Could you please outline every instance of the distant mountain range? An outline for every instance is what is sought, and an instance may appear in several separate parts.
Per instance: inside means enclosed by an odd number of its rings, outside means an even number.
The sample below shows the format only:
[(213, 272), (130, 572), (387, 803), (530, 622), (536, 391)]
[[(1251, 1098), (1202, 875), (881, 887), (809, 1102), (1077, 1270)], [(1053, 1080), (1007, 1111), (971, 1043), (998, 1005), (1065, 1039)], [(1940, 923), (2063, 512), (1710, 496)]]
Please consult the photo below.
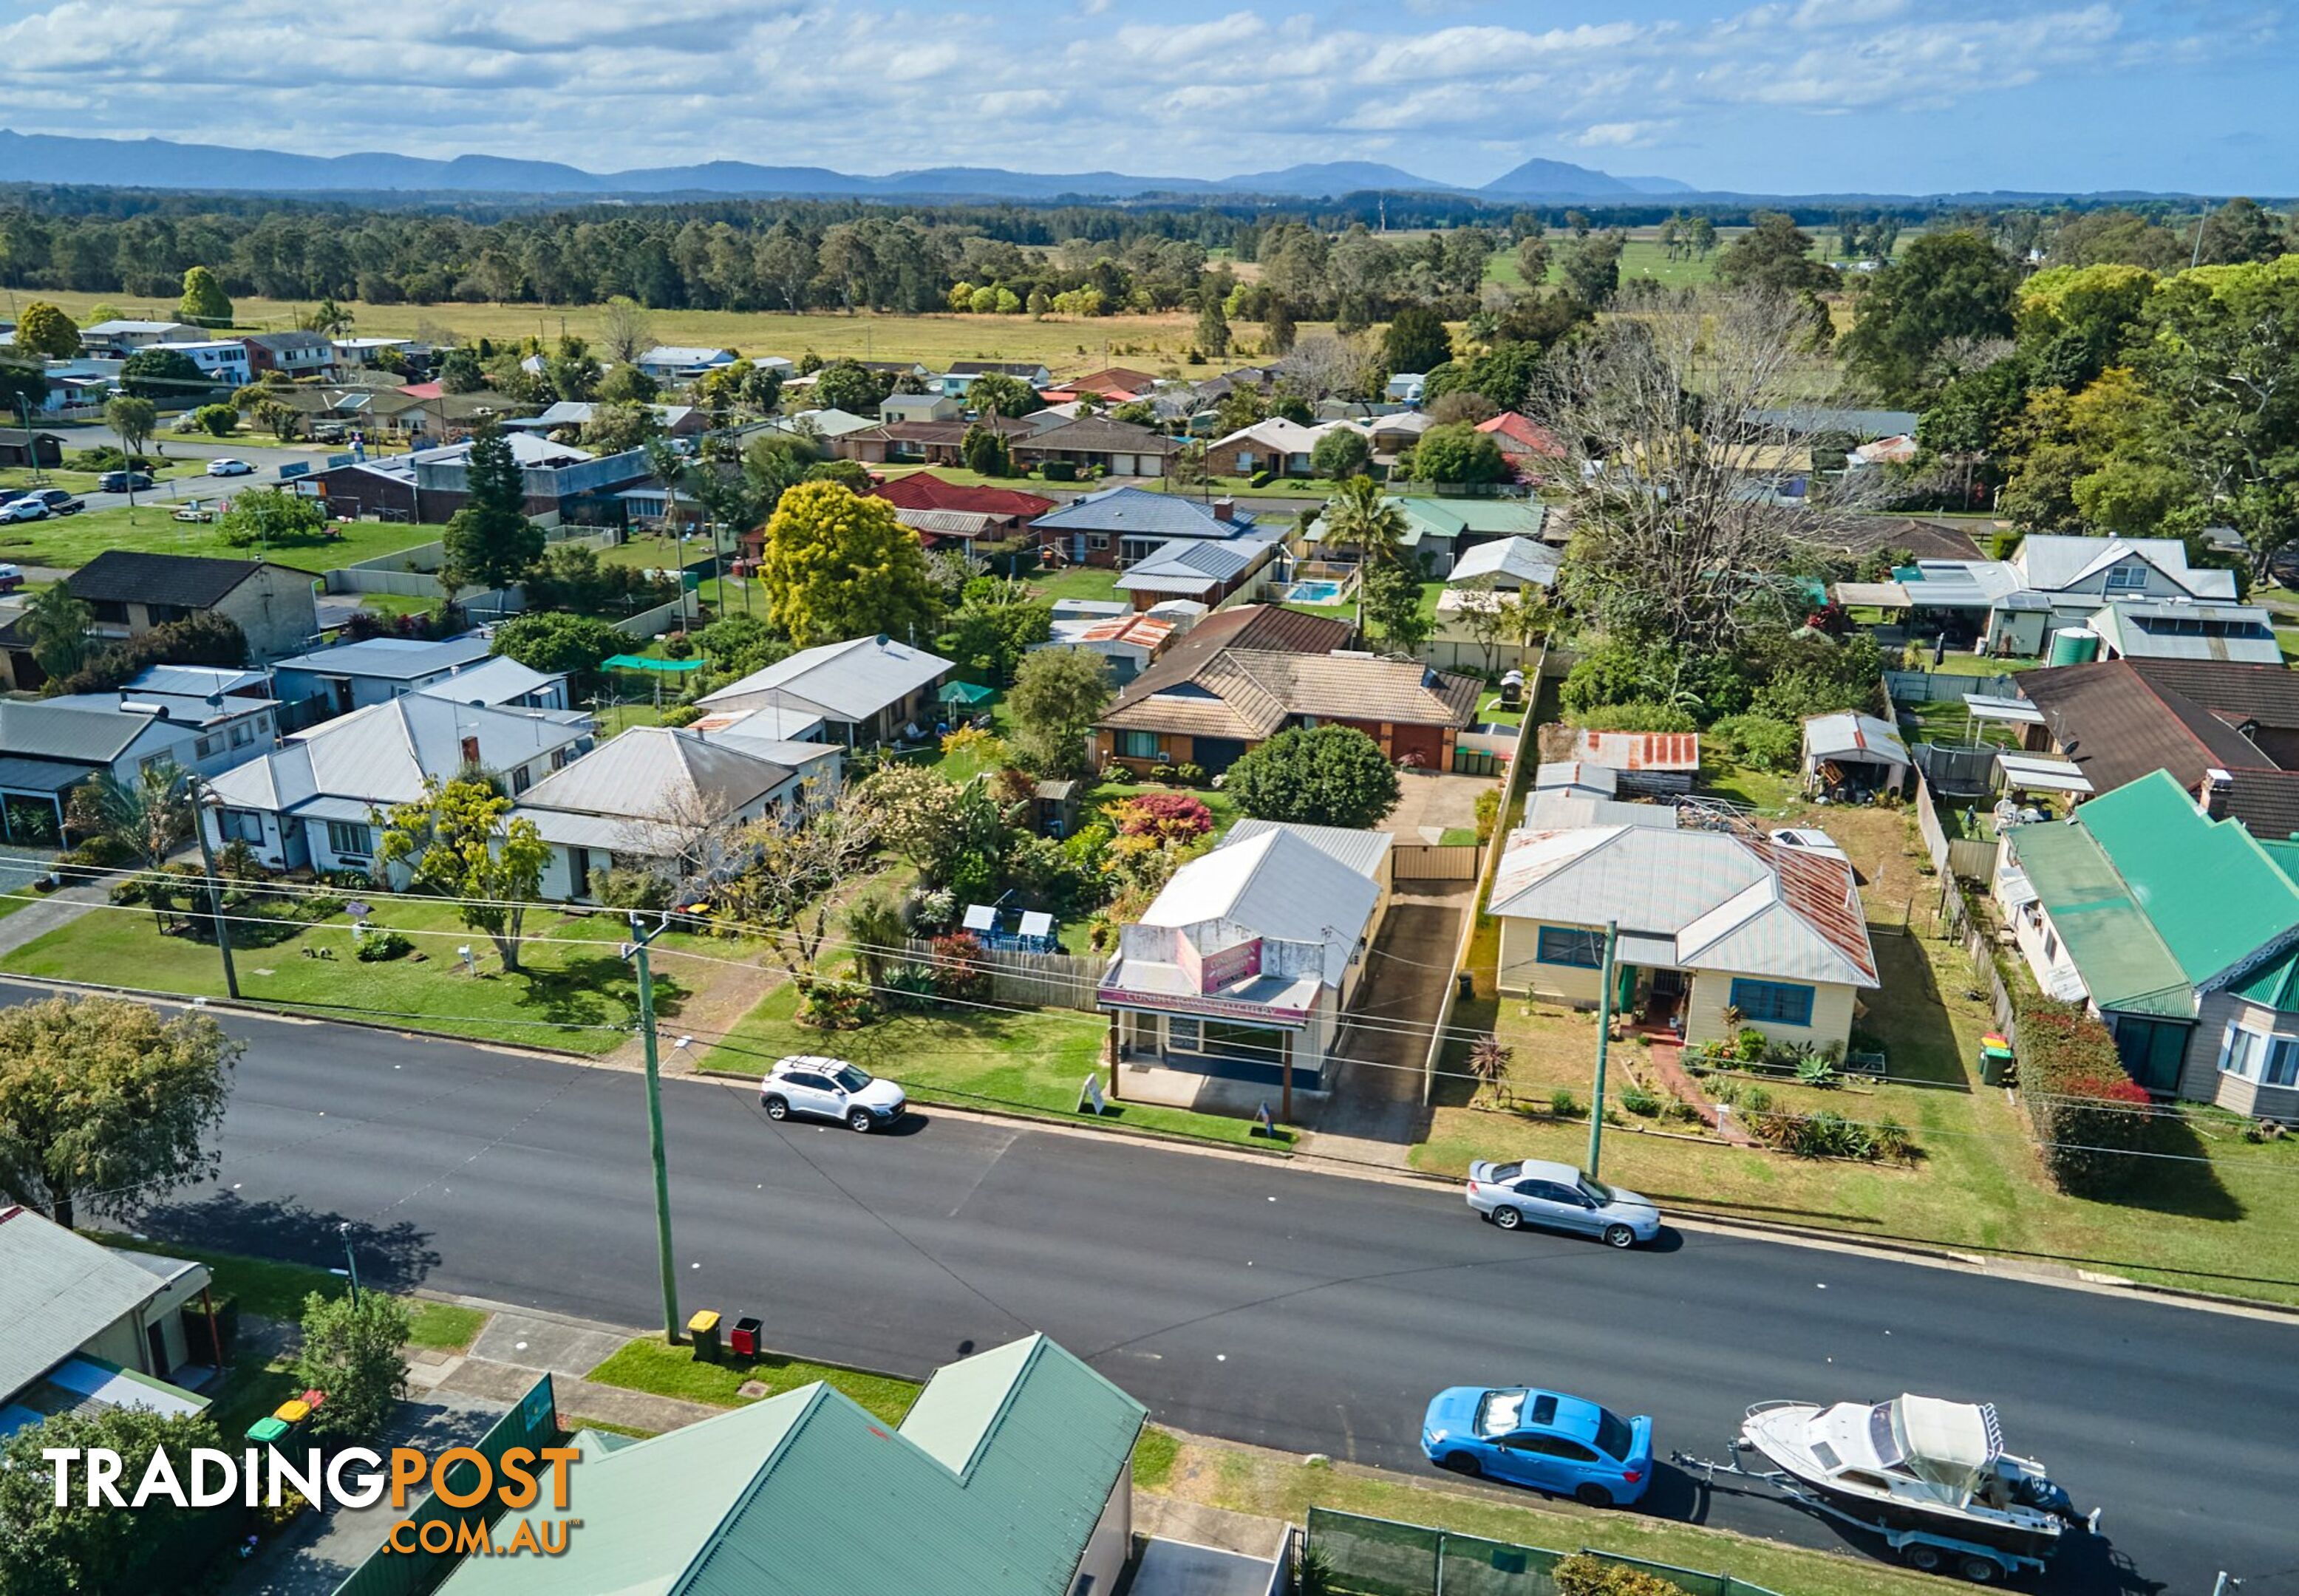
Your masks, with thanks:
[(362, 193), (407, 191), (503, 195), (627, 196), (710, 194), (765, 196), (1059, 199), (1133, 199), (1159, 194), (1311, 198), (1374, 190), (1465, 194), (1496, 200), (1614, 200), (1696, 192), (1690, 185), (1663, 178), (1620, 177), (1564, 162), (1534, 159), (1477, 189), (1434, 181), (1389, 165), (1363, 161), (1310, 163), (1216, 180), (1134, 176), (1106, 171), (1043, 174), (991, 168), (942, 167), (865, 177), (807, 166), (768, 166), (729, 161), (600, 174), (557, 162), (469, 154), (441, 161), (378, 153), (328, 157), (154, 139), (123, 140), (0, 132), (0, 179), (19, 182), (274, 193)]

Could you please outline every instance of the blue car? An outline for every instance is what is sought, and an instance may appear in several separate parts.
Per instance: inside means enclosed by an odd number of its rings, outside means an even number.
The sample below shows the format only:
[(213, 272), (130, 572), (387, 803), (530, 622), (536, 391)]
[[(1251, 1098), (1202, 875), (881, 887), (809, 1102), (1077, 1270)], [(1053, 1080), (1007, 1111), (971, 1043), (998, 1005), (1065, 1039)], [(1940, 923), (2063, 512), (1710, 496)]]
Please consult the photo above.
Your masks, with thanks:
[(1649, 1416), (1623, 1418), (1598, 1404), (1570, 1395), (1528, 1387), (1498, 1388), (1453, 1387), (1439, 1393), (1427, 1409), (1422, 1440), (1423, 1452), (1438, 1466), (1454, 1472), (1523, 1485), (1598, 1507), (1633, 1504), (1646, 1493), (1652, 1475), (1653, 1426)]

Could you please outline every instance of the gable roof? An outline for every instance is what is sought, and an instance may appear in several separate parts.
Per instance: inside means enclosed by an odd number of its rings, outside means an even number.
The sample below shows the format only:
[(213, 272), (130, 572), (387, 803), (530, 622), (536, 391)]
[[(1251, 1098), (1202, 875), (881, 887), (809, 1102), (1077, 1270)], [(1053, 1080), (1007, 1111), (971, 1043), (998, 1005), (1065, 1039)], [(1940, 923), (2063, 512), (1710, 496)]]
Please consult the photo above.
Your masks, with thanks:
[(1008, 488), (954, 484), (929, 471), (919, 471), (873, 484), (867, 492), (903, 509), (923, 511), (939, 510), (1025, 518), (1043, 515), (1056, 507), (1054, 499)]
[(2253, 722), (2264, 728), (2299, 729), (2299, 674), (2279, 665), (2255, 665), (2228, 662), (2155, 659), (2129, 662), (2134, 674), (2160, 691), (2174, 692), (2228, 722)]
[(2173, 539), (2134, 539), (2120, 537), (2030, 534), (2023, 540), (2013, 560), (2029, 586), (2046, 591), (2061, 591), (2129, 558), (2143, 560), (2195, 596), (2235, 600), (2232, 571), (2191, 568), (2183, 542)]
[(1546, 586), (1556, 581), (1562, 559), (1559, 552), (1532, 537), (1513, 535), (1474, 545), (1457, 558), (1447, 579), (1448, 584), (1460, 584), (1486, 577), (1512, 579), (1518, 583)]
[(1510, 836), (1493, 883), (1490, 914), (1582, 927), (1617, 922), (1623, 933), (1670, 941), (1676, 966), (1765, 978), (1876, 988), (1877, 968), (1851, 866), (1844, 860), (1732, 832), (1621, 824), (1555, 830), (1522, 829)]
[(467, 704), (498, 705), (508, 704), (565, 679), (563, 674), (546, 674), (535, 670), (507, 656), (497, 656), (453, 671), (448, 675), (415, 690)]
[(1505, 411), (1477, 425), (1476, 430), (1515, 443), (1521, 451), (1547, 458), (1563, 459), (1566, 452), (1563, 444), (1548, 428), (1515, 411)]
[(154, 723), (152, 715), (32, 700), (0, 700), (0, 749), (12, 756), (106, 766), (120, 757), (140, 733)]
[(1089, 452), (1117, 452), (1166, 456), (1180, 450), (1180, 442), (1150, 428), (1100, 416), (1079, 416), (1055, 426), (1039, 430), (1016, 445), (1033, 452), (1071, 451)]
[(23, 1206), (0, 1203), (0, 1401), (4, 1401), (122, 1317), (152, 1298), (162, 1286), (161, 1277)]
[(378, 638), (336, 645), (276, 661), (274, 669), (396, 681), (409, 681), (474, 665), (490, 658), (491, 643), (475, 633), (441, 641)]
[[(469, 1558), (441, 1587), (445, 1596), (755, 1596), (761, 1592), (934, 1591), (942, 1596), (1067, 1596), (1109, 1495), (1121, 1481), (1147, 1410), (1051, 1340), (1036, 1335), (947, 1366), (934, 1376), (899, 1426), (887, 1425), (830, 1386), (814, 1383), (645, 1441), (613, 1445), (593, 1431), (577, 1436), (585, 1456), (569, 1475), (570, 1505), (585, 1529), (555, 1558)], [(793, 1533), (793, 1525), (842, 1523), (864, 1502), (888, 1533)], [(548, 1493), (498, 1523), (497, 1535), (560, 1516)]]
[(73, 597), (90, 602), (126, 602), (173, 605), (194, 609), (210, 608), (265, 566), (266, 562), (107, 550), (67, 576), (65, 584)]
[(586, 728), (543, 712), (471, 706), (419, 693), (408, 693), (326, 722), (293, 735), (278, 749), (220, 773), (209, 784), (220, 801), (228, 806), (364, 822), (370, 808), (420, 799), (426, 777), (448, 780), (463, 765), (463, 739), (477, 738), (483, 767), (506, 771), (588, 736)]
[(1033, 521), (1034, 527), (1058, 531), (1084, 530), (1164, 538), (1191, 537), (1220, 540), (1239, 536), (1253, 528), (1257, 519), (1251, 512), (1238, 509), (1228, 520), (1219, 517), (1207, 505), (1174, 495), (1152, 492), (1133, 486), (1116, 486), (1082, 496)]
[(535, 784), (519, 800), (518, 814), (535, 822), (547, 841), (641, 853), (676, 851), (692, 831), (735, 815), (790, 781), (797, 773), (787, 766), (687, 730), (657, 726), (630, 728)]
[(1204, 594), (1245, 573), (1268, 556), (1276, 544), (1274, 540), (1236, 539), (1224, 541), (1180, 539), (1163, 544), (1122, 573), (1112, 583), (1116, 590), (1130, 591), (1140, 590), (1189, 595)]
[(1368, 869), (1344, 860), (1336, 850), (1294, 833), (1291, 827), (1275, 825), (1222, 845), (1181, 866), (1142, 915), (1141, 925), (1180, 929), (1220, 920), (1274, 940), (1322, 945), (1324, 984), (1339, 986), (1356, 951), (1357, 941), (1380, 897), (1380, 888)]
[(881, 635), (822, 645), (802, 650), (702, 697), (701, 704), (732, 704), (756, 698), (816, 711), (830, 718), (853, 723), (862, 722), (920, 688), (932, 684), (952, 668), (950, 661)]
[(1347, 645), (1352, 630), (1348, 622), (1272, 605), (1241, 605), (1204, 616), (1118, 695), (1110, 707), (1115, 708), (1157, 691), (1166, 684), (1189, 681), (1206, 662), (1224, 648), (1234, 647), (1262, 650), (1324, 654)]
[[(2208, 768), (2257, 768), (2273, 764), (2236, 727), (2172, 685), (2193, 678), (2183, 668), (2193, 662), (2112, 660), (2022, 673), (2021, 690), (2043, 714), (2046, 726), (2064, 756), (2078, 765), (2096, 792), (2105, 794), (2156, 771), (2167, 772), (2183, 788), (2192, 791)], [(2262, 668), (2212, 664), (2199, 668), (2212, 671), (2246, 671)], [(2299, 678), (2279, 668), (2274, 673), (2299, 686)], [(2196, 683), (2210, 691), (2212, 682)]]

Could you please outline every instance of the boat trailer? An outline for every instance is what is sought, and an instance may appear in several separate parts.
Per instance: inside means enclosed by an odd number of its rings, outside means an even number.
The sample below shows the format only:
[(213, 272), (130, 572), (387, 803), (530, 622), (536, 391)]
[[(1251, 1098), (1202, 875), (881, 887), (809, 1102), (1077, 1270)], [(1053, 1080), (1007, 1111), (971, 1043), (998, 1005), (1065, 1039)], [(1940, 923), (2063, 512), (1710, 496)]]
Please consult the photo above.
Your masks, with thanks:
[[(1671, 1462), (1714, 1484), (1719, 1476), (1769, 1486), (1794, 1504), (1880, 1537), (1903, 1561), (1921, 1572), (1955, 1573), (1972, 1584), (1986, 1584), (2027, 1573), (2041, 1573), (2047, 1566), (2043, 1559), (1919, 1528), (1896, 1529), (1830, 1501), (1787, 1470), (1745, 1468), (1741, 1455), (1747, 1443), (1737, 1438), (1728, 1443), (1730, 1462), (1718, 1462), (1672, 1450)], [(2100, 1512), (2095, 1509), (2086, 1526), (2096, 1534)]]

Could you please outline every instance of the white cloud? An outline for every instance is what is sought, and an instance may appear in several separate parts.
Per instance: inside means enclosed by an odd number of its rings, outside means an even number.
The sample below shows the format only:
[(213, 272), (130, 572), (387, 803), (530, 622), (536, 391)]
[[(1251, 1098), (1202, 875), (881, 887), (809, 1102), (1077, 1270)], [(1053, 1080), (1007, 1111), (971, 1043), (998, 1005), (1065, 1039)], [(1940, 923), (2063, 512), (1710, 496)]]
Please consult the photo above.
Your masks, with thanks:
[(1564, 142), (1581, 149), (1631, 149), (1651, 145), (1675, 125), (1673, 120), (1614, 121), (1593, 124), (1564, 138)]

